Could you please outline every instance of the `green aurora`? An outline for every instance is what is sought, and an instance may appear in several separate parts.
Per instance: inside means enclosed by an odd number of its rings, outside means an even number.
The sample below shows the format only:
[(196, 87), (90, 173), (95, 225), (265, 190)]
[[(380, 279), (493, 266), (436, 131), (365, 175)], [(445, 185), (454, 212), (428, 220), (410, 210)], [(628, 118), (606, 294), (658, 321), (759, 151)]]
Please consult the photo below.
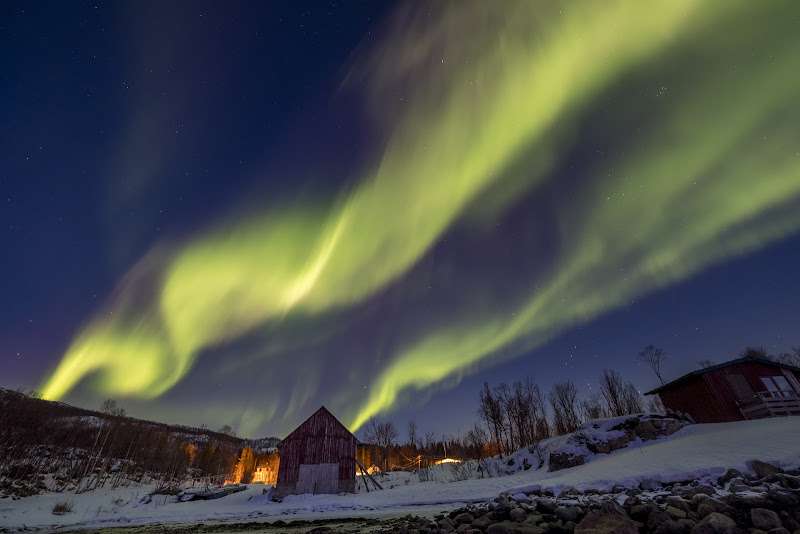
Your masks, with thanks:
[[(109, 303), (76, 338), (42, 389), (46, 398), (60, 399), (86, 378), (103, 394), (148, 398), (160, 396), (185, 378), (201, 355), (281, 324), (291, 313), (310, 318), (343, 314), (409, 281), (409, 274), (453, 228), (475, 231), (519, 207), (520, 200), (545, 196), (552, 205), (557, 249), (541, 272), (517, 273), (521, 296), (503, 306), (490, 281), (480, 297), (487, 305), (461, 308), (412, 332), (384, 361), (367, 391), (336, 391), (333, 406), (354, 431), (372, 416), (407, 401), (409, 394), (451, 384), (482, 366), (530, 351), (556, 334), (735, 255), (746, 253), (799, 230), (800, 142), (798, 105), (800, 41), (788, 22), (798, 9), (791, 3), (664, 1), (572, 2), (560, 5), (522, 0), (518, 2), (436, 4), (431, 15), (403, 5), (378, 46), (363, 51), (348, 73), (342, 91), (358, 91), (385, 143), (373, 166), (352, 189), (319, 204), (299, 202), (282, 209), (231, 219), (177, 246), (162, 243), (132, 268)], [(577, 149), (589, 116), (595, 136), (613, 138), (613, 153), (571, 173), (566, 158)], [(286, 414), (299, 410), (308, 395), (298, 392)], [(524, 256), (532, 238), (518, 239), (516, 254)], [(553, 183), (561, 182), (571, 190), (553, 195)], [(461, 292), (481, 291), (464, 285)]]

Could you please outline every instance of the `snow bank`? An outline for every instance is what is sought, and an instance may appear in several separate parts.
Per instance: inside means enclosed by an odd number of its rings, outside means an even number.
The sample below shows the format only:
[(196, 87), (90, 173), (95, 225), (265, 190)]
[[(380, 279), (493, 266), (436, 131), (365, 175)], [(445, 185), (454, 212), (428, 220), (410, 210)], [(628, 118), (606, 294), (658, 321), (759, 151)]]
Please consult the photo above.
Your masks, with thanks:
[[(294, 496), (279, 503), (270, 502), (263, 493), (271, 486), (251, 484), (246, 491), (212, 501), (175, 502), (175, 497), (158, 496), (143, 500), (151, 488), (104, 490), (79, 495), (50, 493), (17, 500), (0, 499), (0, 526), (15, 529), (27, 527), (50, 528), (67, 526), (87, 528), (101, 525), (243, 521), (260, 521), (383, 516), (409, 513), (428, 514), (456, 508), (467, 502), (492, 499), (503, 491), (512, 494), (539, 489), (557, 492), (567, 488), (609, 490), (615, 485), (632, 486), (644, 481), (671, 482), (717, 476), (730, 466), (746, 473), (751, 472), (747, 462), (753, 458), (769, 461), (785, 469), (800, 468), (800, 417), (785, 417), (764, 420), (719, 424), (690, 425), (665, 438), (641, 443), (631, 442), (627, 447), (608, 454), (597, 455), (583, 465), (555, 472), (540, 468), (537, 453), (524, 449), (511, 456), (515, 463), (523, 464), (526, 458), (531, 467), (505, 476), (496, 476), (452, 482), (433, 481), (423, 482), (413, 473), (398, 473), (384, 478), (386, 490), (344, 495), (312, 495)], [(59, 516), (52, 514), (53, 505), (61, 501), (73, 502), (73, 512)], [(558, 437), (543, 443), (549, 450), (553, 450), (568, 437)], [(442, 465), (440, 481), (450, 468)]]

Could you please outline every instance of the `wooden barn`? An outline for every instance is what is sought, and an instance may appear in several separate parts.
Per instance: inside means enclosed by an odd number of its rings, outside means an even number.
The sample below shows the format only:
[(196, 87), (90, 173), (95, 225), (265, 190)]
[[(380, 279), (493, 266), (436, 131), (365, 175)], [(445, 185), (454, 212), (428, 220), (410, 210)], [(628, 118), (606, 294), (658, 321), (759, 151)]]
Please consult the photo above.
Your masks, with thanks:
[(281, 499), (289, 494), (320, 493), (355, 493), (356, 455), (357, 438), (323, 406), (283, 440), (280, 449), (280, 461), (274, 498)]
[(694, 371), (644, 394), (658, 395), (667, 410), (689, 414), (696, 423), (726, 422), (789, 415), (800, 415), (800, 368), (768, 360), (752, 357), (745, 357)]

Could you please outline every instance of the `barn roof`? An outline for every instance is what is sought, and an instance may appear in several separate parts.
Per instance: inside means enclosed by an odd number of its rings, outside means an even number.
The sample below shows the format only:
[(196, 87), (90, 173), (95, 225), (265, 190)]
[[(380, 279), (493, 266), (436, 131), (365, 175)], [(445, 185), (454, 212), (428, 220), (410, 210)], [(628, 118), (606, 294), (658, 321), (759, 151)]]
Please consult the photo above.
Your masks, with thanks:
[(770, 360), (749, 356), (748, 356), (693, 371), (682, 376), (677, 379), (665, 384), (643, 394), (650, 395), (658, 393), (690, 381), (694, 378), (706, 373), (727, 367), (739, 363), (750, 362), (788, 369), (800, 373), (800, 367), (798, 367)]
[(303, 428), (316, 418), (322, 417), (331, 421), (336, 426), (340, 427), (340, 429), (349, 434), (358, 441), (352, 433), (329, 411), (323, 406), (322, 406), (305, 421), (301, 424), (283, 440), (282, 444), (291, 439), (295, 439), (299, 438), (299, 434), (303, 434)]

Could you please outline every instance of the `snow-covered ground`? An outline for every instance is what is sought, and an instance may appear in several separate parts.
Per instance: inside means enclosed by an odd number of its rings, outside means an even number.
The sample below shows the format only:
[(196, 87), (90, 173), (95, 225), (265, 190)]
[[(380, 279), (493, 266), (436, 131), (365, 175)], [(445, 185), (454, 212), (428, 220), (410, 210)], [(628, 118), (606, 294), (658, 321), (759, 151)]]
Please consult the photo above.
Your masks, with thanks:
[[(78, 528), (155, 523), (184, 523), (218, 521), (320, 519), (343, 517), (380, 517), (407, 514), (427, 515), (456, 508), (467, 502), (492, 499), (502, 492), (516, 493), (539, 488), (557, 493), (568, 488), (610, 490), (614, 485), (633, 486), (647, 480), (670, 482), (715, 477), (732, 467), (746, 473), (751, 472), (747, 461), (754, 459), (768, 461), (786, 469), (800, 468), (800, 416), (755, 421), (720, 424), (689, 425), (669, 437), (647, 442), (632, 442), (625, 448), (606, 455), (597, 455), (583, 465), (551, 473), (545, 467), (537, 469), (536, 455), (524, 449), (512, 456), (518, 466), (526, 456), (533, 467), (508, 475), (448, 482), (453, 476), (453, 467), (447, 465), (437, 466), (431, 481), (422, 482), (417, 474), (395, 473), (386, 476), (382, 482), (386, 489), (355, 494), (290, 496), (281, 503), (271, 502), (263, 492), (270, 487), (254, 483), (245, 491), (212, 501), (175, 502), (175, 497), (155, 496), (150, 500), (146, 498), (151, 488), (145, 487), (97, 491), (78, 495), (50, 493), (18, 500), (0, 499), (0, 526), (13, 529), (68, 527)], [(71, 503), (74, 510), (64, 515), (52, 515), (54, 504), (65, 501)], [(542, 445), (553, 447), (566, 438), (560, 437)]]

